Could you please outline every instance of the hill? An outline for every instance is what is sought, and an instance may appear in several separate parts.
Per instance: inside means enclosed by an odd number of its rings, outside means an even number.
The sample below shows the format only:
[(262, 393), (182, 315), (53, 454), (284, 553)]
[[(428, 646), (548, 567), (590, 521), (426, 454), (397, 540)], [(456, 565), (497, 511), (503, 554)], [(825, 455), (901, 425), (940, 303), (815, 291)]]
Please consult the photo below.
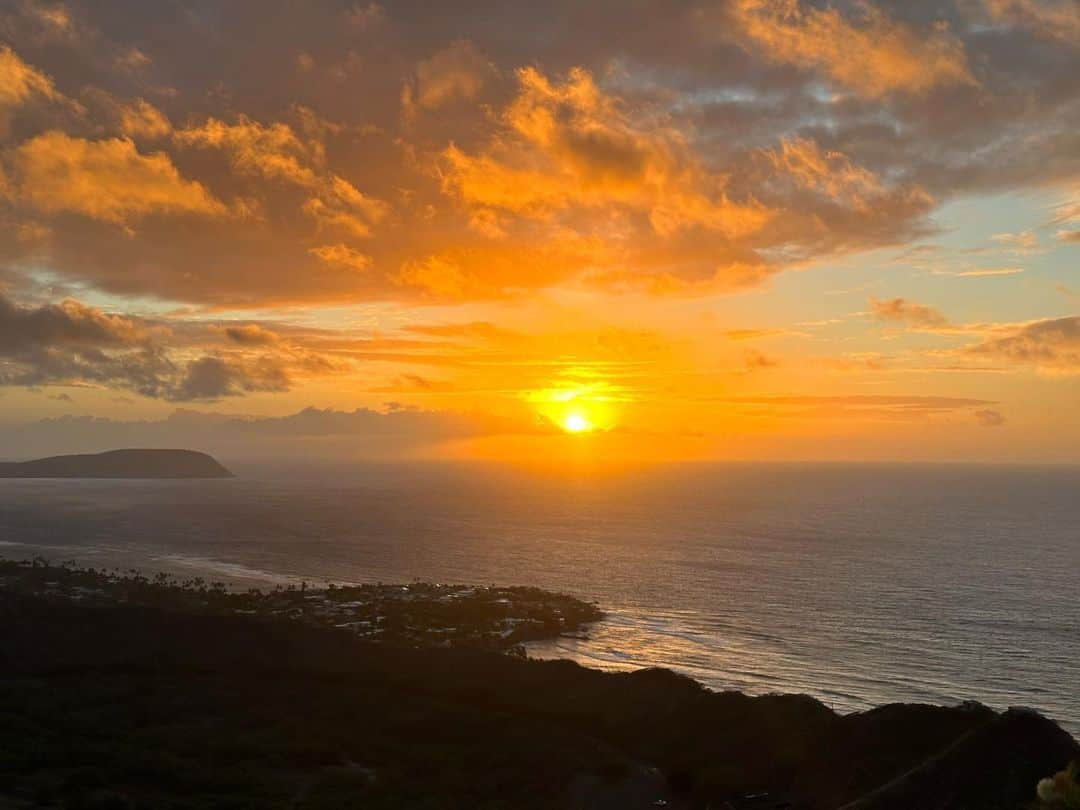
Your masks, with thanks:
[(233, 477), (232, 473), (213, 458), (205, 453), (180, 449), (122, 449), (95, 454), (55, 456), (31, 461), (0, 463), (0, 478), (143, 478), (154, 479), (221, 478)]
[(1055, 724), (1028, 710), (997, 712), (977, 704), (947, 707), (898, 704), (843, 717), (808, 696), (717, 693), (663, 669), (611, 675), (560, 661), (537, 662), (466, 647), (371, 642), (342, 628), (315, 626), (271, 616), (170, 610), (141, 604), (50, 598), (0, 589), (0, 799), (46, 807), (281, 808), (534, 808), (714, 810), (837, 810), (894, 810), (981, 810), (1035, 807), (1036, 785), (1080, 756), (1078, 744)]

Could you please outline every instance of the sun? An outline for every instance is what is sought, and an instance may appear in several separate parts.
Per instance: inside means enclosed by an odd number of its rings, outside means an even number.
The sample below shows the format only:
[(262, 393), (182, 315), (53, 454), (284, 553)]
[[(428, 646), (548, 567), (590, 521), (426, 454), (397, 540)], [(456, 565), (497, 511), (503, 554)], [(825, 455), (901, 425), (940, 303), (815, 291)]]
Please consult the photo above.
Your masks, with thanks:
[(593, 427), (592, 423), (582, 414), (577, 412), (571, 412), (564, 417), (562, 424), (564, 430), (570, 433), (581, 433), (590, 431)]

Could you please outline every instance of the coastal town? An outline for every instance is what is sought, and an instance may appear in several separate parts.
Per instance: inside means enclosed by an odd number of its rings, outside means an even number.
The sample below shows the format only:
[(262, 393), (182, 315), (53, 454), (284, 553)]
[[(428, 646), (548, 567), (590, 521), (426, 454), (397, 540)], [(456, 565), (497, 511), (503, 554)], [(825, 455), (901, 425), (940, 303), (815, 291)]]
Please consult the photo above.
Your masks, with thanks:
[(149, 576), (135, 570), (81, 568), (72, 563), (56, 564), (38, 558), (20, 561), (0, 559), (0, 589), (83, 605), (129, 604), (183, 612), (249, 615), (344, 630), (365, 640), (421, 646), (464, 646), (524, 655), (523, 643), (577, 633), (604, 616), (595, 604), (532, 587), (507, 587), (433, 583), (333, 585), (313, 589), (305, 583), (266, 590), (235, 590), (220, 582), (208, 582), (200, 578), (179, 579), (165, 572)]

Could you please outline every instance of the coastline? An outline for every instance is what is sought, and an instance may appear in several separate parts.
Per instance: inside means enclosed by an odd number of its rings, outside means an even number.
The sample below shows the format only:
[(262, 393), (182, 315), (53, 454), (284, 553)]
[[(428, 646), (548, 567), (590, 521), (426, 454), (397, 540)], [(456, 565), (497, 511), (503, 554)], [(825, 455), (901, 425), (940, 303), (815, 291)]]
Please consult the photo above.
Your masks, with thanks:
[(505, 587), (421, 582), (389, 584), (329, 585), (309, 588), (307, 583), (278, 585), (266, 590), (253, 587), (238, 589), (197, 576), (182, 579), (163, 571), (149, 576), (136, 569), (105, 569), (81, 568), (72, 563), (55, 565), (41, 558), (18, 561), (0, 558), (0, 591), (46, 600), (95, 608), (120, 604), (204, 615), (231, 616), (240, 615), (345, 631), (359, 640), (423, 647), (467, 647), (523, 656), (525, 644), (580, 633), (605, 615), (596, 605), (574, 597), (525, 586)]
[[(719, 470), (701, 481), (670, 471), (633, 481), (576, 483), (570, 501), (560, 487), (422, 472), (382, 479), (366, 476), (279, 480), (244, 478), (210, 482), (0, 481), (3, 539), (25, 545), (0, 549), (6, 557), (38, 555), (100, 567), (140, 568), (264, 588), (292, 582), (410, 582), (523, 583), (599, 601), (610, 615), (580, 647), (626, 653), (631, 666), (675, 667), (714, 688), (811, 694), (844, 713), (894, 701), (950, 704), (973, 698), (995, 707), (1034, 706), (1080, 735), (1080, 650), (1075, 632), (1080, 613), (1073, 588), (1077, 513), (1075, 475), (885, 471), (823, 469), (811, 476), (757, 469)], [(1039, 497), (1047, 508), (1032, 514), (1022, 506)], [(408, 490), (407, 511), (390, 506)]]
[[(213, 610), (214, 588), (196, 582), (182, 589), (198, 596), (194, 604), (140, 599), (130, 577), (119, 577), (123, 592), (76, 598), (9, 588), (0, 589), (4, 712), (13, 720), (4, 738), (9, 798), (60, 807), (77, 799), (93, 807), (224, 807), (241, 800), (267, 807), (401, 807), (438, 799), (446, 807), (504, 806), (633, 808), (665, 805), (674, 808), (720, 807), (884, 810), (895, 807), (1030, 807), (1038, 784), (1080, 756), (1080, 746), (1055, 724), (1030, 710), (995, 711), (976, 703), (953, 707), (895, 704), (842, 716), (807, 695), (747, 696), (737, 692), (715, 692), (665, 669), (608, 674), (563, 661), (526, 660), (475, 644), (417, 643), (417, 638), (365, 639), (341, 627), (274, 615)], [(38, 581), (59, 582), (54, 567)], [(175, 595), (171, 584), (157, 595)]]

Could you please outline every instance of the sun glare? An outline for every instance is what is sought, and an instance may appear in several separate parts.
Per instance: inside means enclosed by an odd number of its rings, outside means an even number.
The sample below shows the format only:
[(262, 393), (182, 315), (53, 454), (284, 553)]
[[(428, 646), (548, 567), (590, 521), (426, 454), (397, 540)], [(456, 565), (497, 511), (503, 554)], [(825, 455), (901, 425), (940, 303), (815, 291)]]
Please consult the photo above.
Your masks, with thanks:
[(574, 412), (565, 416), (562, 423), (565, 430), (570, 433), (579, 433), (586, 432), (592, 429), (592, 424), (583, 414)]

